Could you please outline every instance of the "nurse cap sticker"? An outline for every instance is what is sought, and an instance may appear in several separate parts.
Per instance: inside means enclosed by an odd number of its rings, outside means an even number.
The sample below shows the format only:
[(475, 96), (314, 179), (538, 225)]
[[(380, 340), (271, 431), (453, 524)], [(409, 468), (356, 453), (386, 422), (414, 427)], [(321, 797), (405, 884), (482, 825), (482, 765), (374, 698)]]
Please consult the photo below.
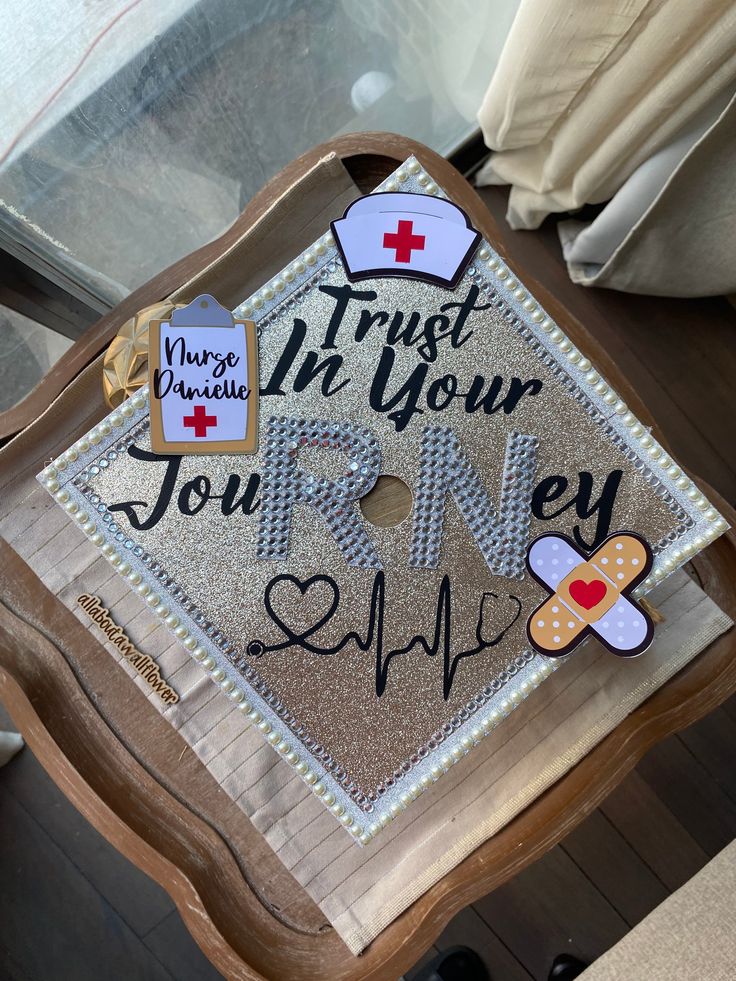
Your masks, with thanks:
[(258, 446), (257, 422), (259, 387), (256, 325), (251, 320), (238, 320), (212, 296), (204, 293), (173, 313), (170, 320), (152, 320), (149, 326), (149, 392), (152, 451), (163, 454), (256, 453)]
[(349, 279), (355, 281), (371, 278), (396, 277), (421, 280), (453, 290), (461, 278), (481, 238), (463, 210), (449, 200), (423, 194), (379, 192), (361, 197), (349, 205), (342, 218), (330, 224)]

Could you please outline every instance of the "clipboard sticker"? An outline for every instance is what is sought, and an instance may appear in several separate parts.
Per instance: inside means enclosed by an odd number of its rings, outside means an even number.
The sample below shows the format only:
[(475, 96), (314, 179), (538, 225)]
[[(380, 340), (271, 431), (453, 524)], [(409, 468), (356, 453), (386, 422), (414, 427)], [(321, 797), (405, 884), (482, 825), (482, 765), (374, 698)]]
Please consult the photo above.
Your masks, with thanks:
[(149, 384), (152, 451), (162, 454), (254, 454), (258, 447), (258, 367), (256, 326), (253, 321), (236, 319), (210, 295), (203, 293), (185, 307), (174, 310), (170, 320), (151, 320), (149, 350)]

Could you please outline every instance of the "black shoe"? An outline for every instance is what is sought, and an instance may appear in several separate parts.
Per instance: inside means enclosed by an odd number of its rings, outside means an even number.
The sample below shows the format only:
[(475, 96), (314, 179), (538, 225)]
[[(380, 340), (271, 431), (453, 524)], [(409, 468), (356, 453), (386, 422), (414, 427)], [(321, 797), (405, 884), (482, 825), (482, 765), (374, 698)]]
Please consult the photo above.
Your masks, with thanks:
[(489, 976), (484, 964), (476, 952), (466, 947), (458, 946), (450, 948), (439, 955), (424, 968), (420, 974), (415, 977), (415, 981), (489, 981)]
[(580, 976), (589, 965), (573, 955), (567, 954), (561, 954), (556, 957), (553, 963), (548, 977), (548, 981), (572, 981)]

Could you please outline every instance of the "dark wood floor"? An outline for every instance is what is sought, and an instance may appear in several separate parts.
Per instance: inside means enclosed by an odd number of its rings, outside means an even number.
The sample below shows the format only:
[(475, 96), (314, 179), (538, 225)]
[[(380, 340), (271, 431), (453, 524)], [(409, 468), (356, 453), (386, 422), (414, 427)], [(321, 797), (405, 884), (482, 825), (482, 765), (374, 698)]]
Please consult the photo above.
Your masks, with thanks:
[[(413, 980), (436, 951), (458, 944), (469, 945), (482, 956), (494, 981), (545, 979), (553, 956), (565, 950), (590, 961), (601, 954), (736, 837), (736, 697), (701, 722), (656, 747), (606, 801), (561, 844), (511, 882), (457, 915), (430, 951), (406, 977)], [(66, 801), (27, 748), (0, 773), (0, 981), (214, 981), (220, 976), (196, 947), (167, 895), (112, 848)], [(0, 727), (8, 723), (0, 708)]]
[(595, 812), (557, 847), (507, 885), (478, 902), (455, 918), (436, 945), (439, 950), (461, 942), (473, 947), (483, 956), (494, 981), (518, 981), (545, 978), (554, 955), (566, 951), (591, 961), (617, 942), (624, 934), (736, 837), (736, 769), (733, 762), (736, 743), (736, 700), (732, 700), (698, 724), (658, 745)]
[[(439, 949), (465, 943), (480, 952), (495, 981), (545, 978), (554, 954), (568, 950), (590, 960), (601, 954), (736, 836), (736, 700), (731, 700), (700, 723), (657, 746), (594, 814), (556, 848), (510, 883), (459, 914), (409, 978)], [(202, 981), (220, 977), (194, 945), (168, 897), (117, 853), (73, 810), (27, 750), (0, 772), (0, 981), (156, 981), (167, 978)], [(679, 460), (708, 481), (733, 504), (736, 499), (736, 313), (724, 299), (678, 300), (631, 296), (573, 286), (566, 275), (552, 224), (534, 233), (507, 233), (502, 248), (551, 289), (606, 347), (630, 377), (662, 427)], [(505, 210), (505, 193), (493, 188), (483, 197), (499, 219)]]
[[(144, 981), (215, 981), (220, 977), (190, 937), (167, 894), (131, 864), (88, 824), (55, 786), (27, 747), (0, 772), (0, 981)], [(0, 704), (0, 729), (13, 727)]]

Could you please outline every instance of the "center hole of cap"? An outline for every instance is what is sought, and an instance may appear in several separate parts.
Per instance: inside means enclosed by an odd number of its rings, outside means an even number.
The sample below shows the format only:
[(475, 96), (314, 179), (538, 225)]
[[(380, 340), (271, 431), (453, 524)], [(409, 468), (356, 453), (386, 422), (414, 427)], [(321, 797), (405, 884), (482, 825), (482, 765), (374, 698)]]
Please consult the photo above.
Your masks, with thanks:
[(380, 475), (371, 490), (360, 499), (361, 510), (366, 520), (378, 527), (393, 527), (403, 521), (411, 511), (413, 502), (411, 491), (405, 482), (398, 477), (391, 475)]

